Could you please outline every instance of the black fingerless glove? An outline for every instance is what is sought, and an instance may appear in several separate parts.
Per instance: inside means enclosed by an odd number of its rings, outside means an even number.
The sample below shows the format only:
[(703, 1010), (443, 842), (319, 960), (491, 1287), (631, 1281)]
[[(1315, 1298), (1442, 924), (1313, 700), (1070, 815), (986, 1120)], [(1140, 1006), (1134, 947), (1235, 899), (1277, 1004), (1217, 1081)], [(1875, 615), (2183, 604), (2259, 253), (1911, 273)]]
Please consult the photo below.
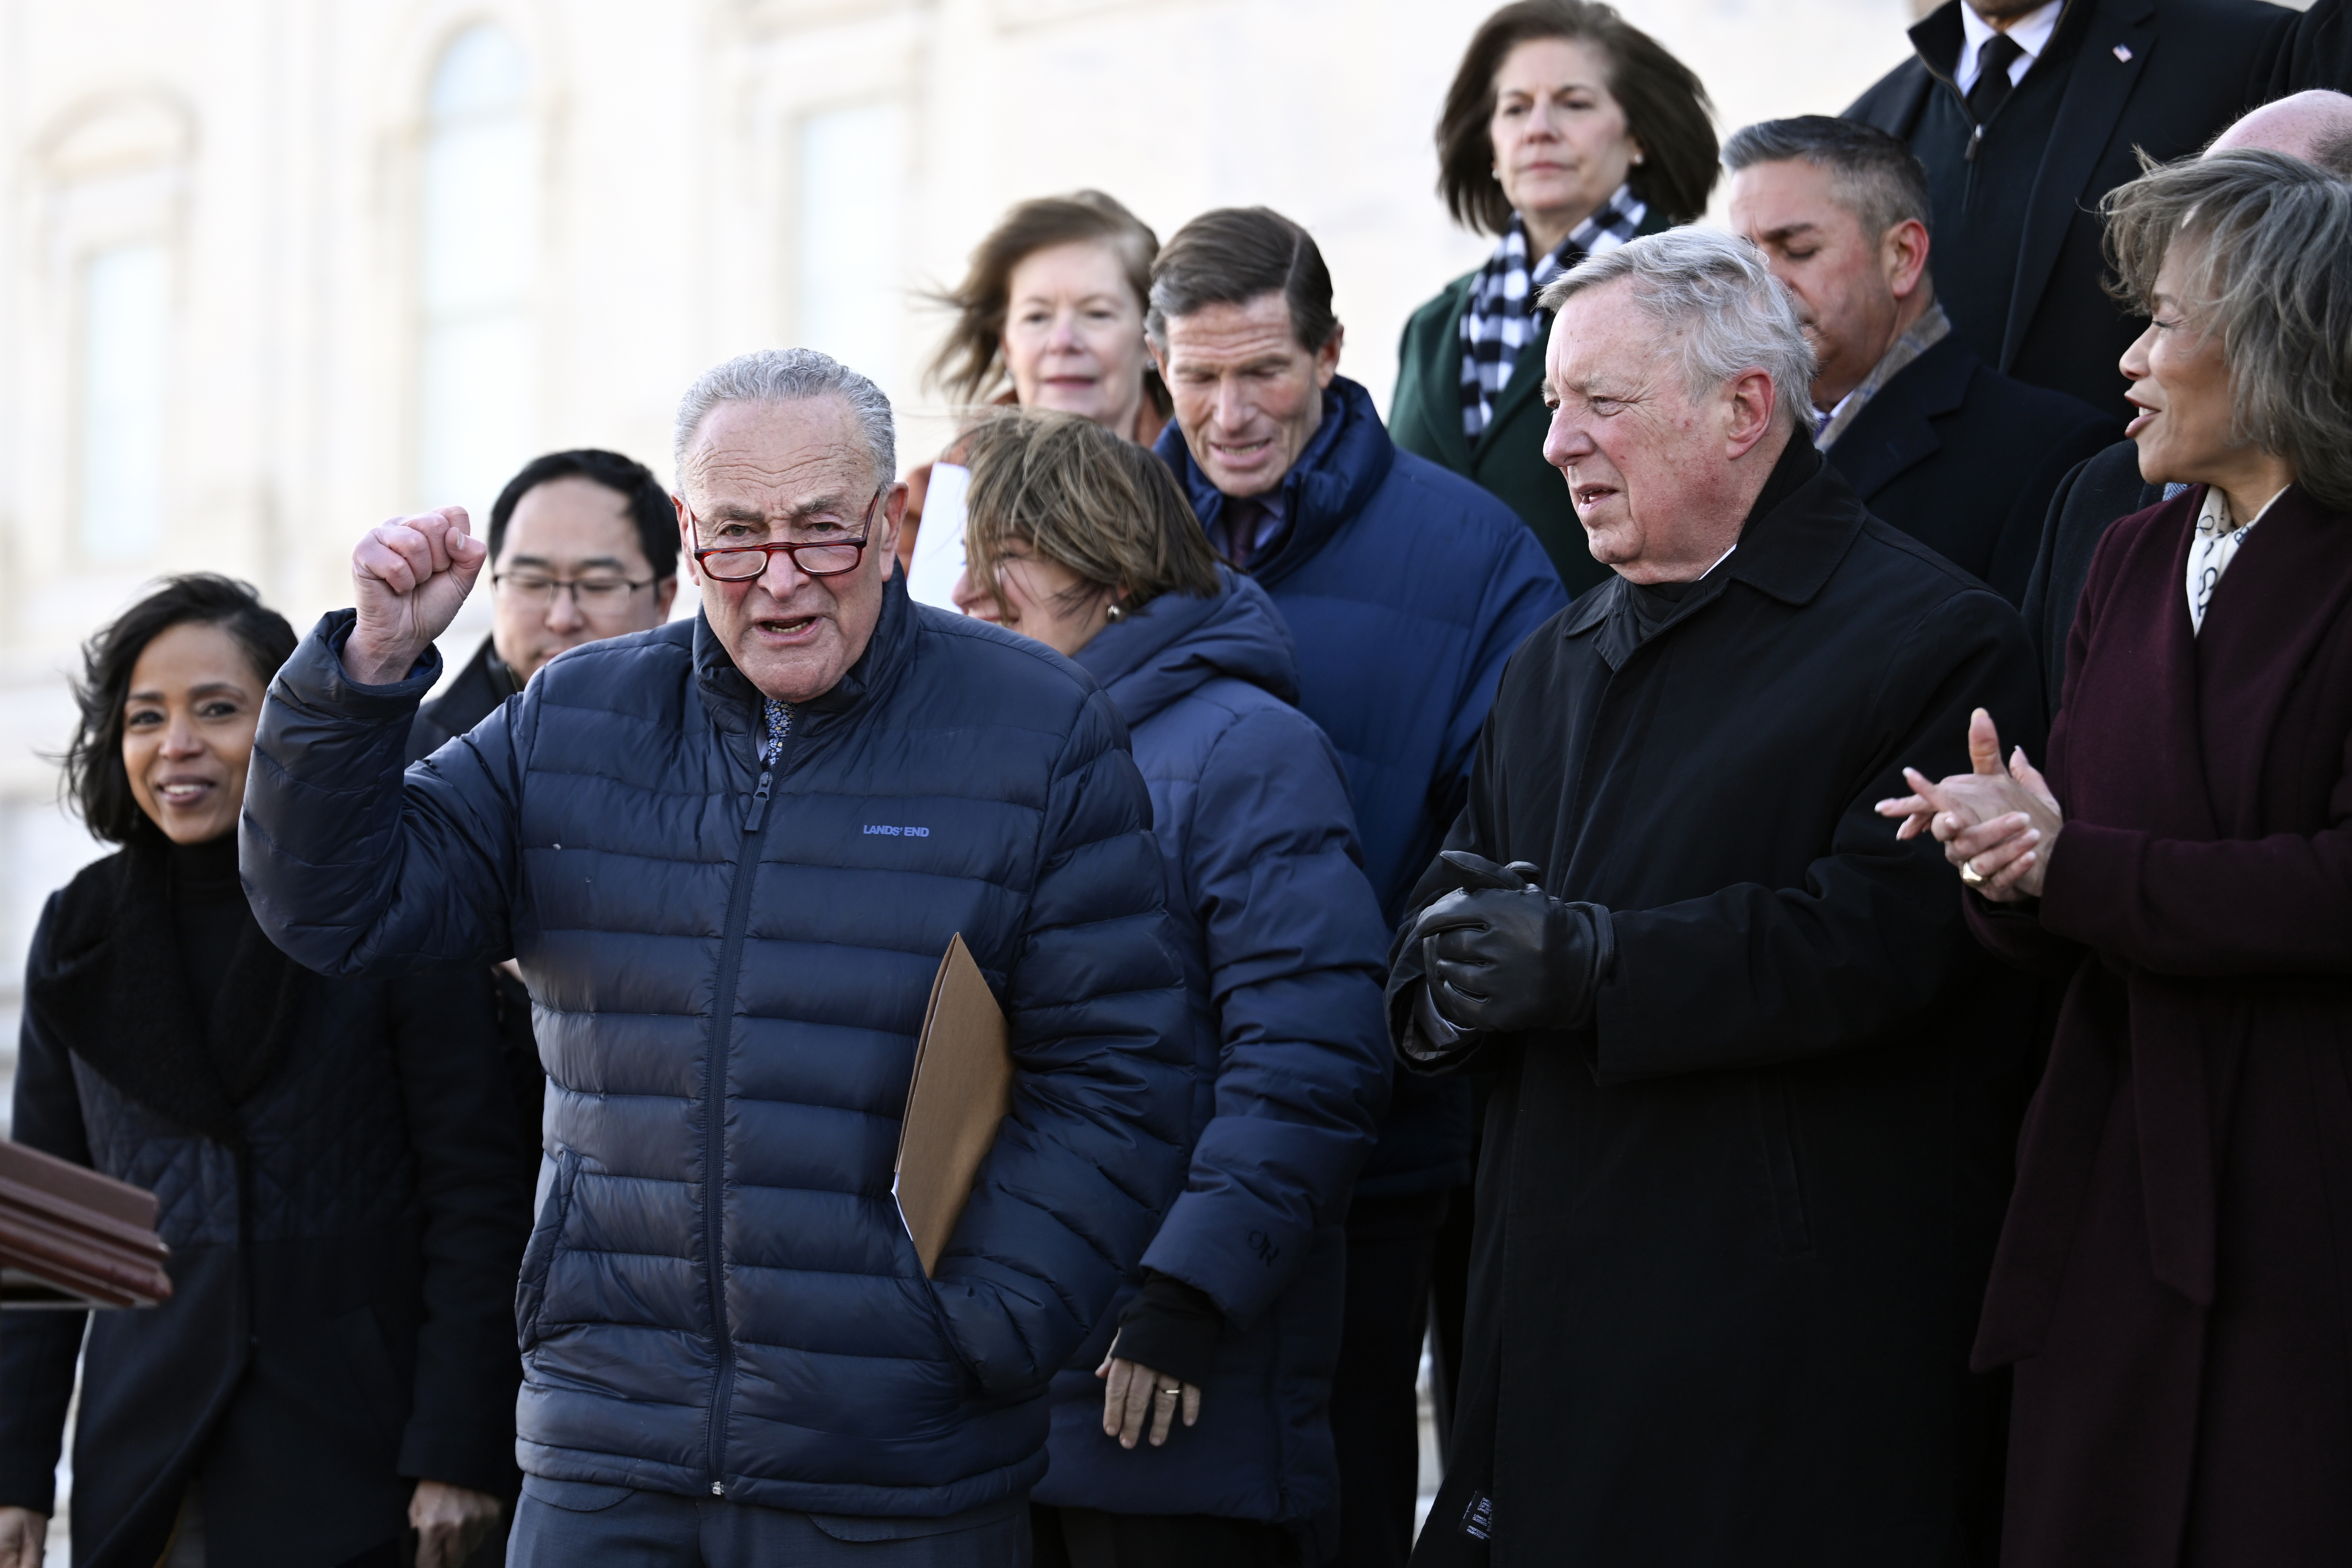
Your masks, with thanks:
[(1209, 1382), (1224, 1322), (1223, 1314), (1207, 1293), (1171, 1276), (1148, 1270), (1144, 1285), (1123, 1309), (1112, 1354), (1199, 1388)]

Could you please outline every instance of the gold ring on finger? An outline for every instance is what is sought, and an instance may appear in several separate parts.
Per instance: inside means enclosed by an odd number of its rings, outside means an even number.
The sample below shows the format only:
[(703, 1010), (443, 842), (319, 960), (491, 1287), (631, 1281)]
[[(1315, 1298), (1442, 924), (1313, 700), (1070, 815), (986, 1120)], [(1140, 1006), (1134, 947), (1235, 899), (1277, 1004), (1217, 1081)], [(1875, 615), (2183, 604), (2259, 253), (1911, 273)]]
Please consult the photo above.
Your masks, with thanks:
[(1972, 860), (1962, 863), (1959, 873), (1961, 881), (1971, 885), (1980, 885), (1985, 880), (1984, 876), (1975, 866)]

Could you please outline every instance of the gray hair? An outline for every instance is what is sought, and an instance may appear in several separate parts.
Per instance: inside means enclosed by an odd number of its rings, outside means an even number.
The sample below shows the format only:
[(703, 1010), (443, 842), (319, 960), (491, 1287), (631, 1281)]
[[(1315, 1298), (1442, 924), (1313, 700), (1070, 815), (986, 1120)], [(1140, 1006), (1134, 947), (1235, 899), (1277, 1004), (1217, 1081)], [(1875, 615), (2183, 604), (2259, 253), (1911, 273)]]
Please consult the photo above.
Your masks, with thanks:
[(705, 372), (685, 393), (678, 407), (674, 432), (674, 474), (682, 492), (688, 453), (696, 435), (711, 411), (722, 403), (740, 402), (782, 403), (826, 397), (837, 398), (847, 406), (866, 439), (877, 480), (886, 483), (896, 478), (894, 418), (889, 399), (871, 380), (818, 350), (798, 348), (761, 350), (736, 357)]
[(1544, 287), (1538, 307), (1554, 313), (1575, 294), (1630, 278), (1633, 306), (1657, 330), (1661, 341), (1675, 341), (1687, 394), (1700, 400), (1743, 373), (1759, 369), (1772, 381), (1777, 414), (1801, 429), (1811, 423), (1810, 388), (1816, 366), (1790, 295), (1771, 275), (1754, 245), (1721, 231), (1683, 227), (1637, 238), (1621, 246), (1590, 257)]
[(1857, 121), (1816, 114), (1754, 123), (1732, 134), (1720, 154), (1725, 168), (1734, 174), (1761, 163), (1802, 161), (1829, 173), (1832, 199), (1858, 221), (1867, 239), (1874, 243), (1898, 224), (1914, 219), (1930, 227), (1931, 198), (1925, 167), (1904, 142), (1878, 128)]
[(2140, 177), (2110, 192), (2102, 204), (2116, 298), (2148, 313), (2158, 274), (2174, 246), (2184, 246), (2180, 308), (2193, 329), (2219, 337), (2232, 391), (2232, 438), (2285, 460), (2305, 489), (2332, 511), (2352, 510), (2352, 188), (2301, 159), (2266, 151), (2237, 150), (2146, 169)]

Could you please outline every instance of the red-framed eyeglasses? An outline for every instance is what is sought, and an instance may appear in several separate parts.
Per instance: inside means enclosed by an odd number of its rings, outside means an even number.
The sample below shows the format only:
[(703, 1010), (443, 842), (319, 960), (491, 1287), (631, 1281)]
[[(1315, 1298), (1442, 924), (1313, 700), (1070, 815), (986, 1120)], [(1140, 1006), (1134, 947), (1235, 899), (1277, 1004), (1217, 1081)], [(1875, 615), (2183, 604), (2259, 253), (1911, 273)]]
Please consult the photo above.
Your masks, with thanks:
[[(721, 581), (749, 581), (765, 575), (774, 554), (786, 554), (799, 572), (813, 579), (844, 574), (857, 568), (868, 542), (872, 519), (886, 487), (878, 488), (861, 522), (862, 534), (856, 539), (793, 543), (735, 544), (697, 549), (690, 552), (702, 572)], [(688, 506), (686, 513), (689, 528), (699, 536), (699, 521)]]

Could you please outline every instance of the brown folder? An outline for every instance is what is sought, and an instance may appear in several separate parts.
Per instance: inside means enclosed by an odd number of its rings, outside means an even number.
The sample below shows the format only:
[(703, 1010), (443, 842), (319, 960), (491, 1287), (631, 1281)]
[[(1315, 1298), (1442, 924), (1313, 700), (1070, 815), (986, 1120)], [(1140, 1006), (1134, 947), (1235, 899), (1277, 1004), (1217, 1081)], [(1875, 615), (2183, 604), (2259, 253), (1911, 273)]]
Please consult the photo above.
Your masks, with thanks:
[(898, 1154), (893, 1191), (904, 1223), (929, 1278), (969, 1201), (977, 1174), (1010, 1107), (1014, 1071), (1004, 1015), (960, 935), (952, 938), (935, 977), (918, 1048)]
[(0, 1306), (84, 1309), (153, 1306), (170, 1298), (173, 1288), (164, 1266), (169, 1250), (153, 1229), (158, 1205), (151, 1193), (22, 1145), (0, 1140)]

